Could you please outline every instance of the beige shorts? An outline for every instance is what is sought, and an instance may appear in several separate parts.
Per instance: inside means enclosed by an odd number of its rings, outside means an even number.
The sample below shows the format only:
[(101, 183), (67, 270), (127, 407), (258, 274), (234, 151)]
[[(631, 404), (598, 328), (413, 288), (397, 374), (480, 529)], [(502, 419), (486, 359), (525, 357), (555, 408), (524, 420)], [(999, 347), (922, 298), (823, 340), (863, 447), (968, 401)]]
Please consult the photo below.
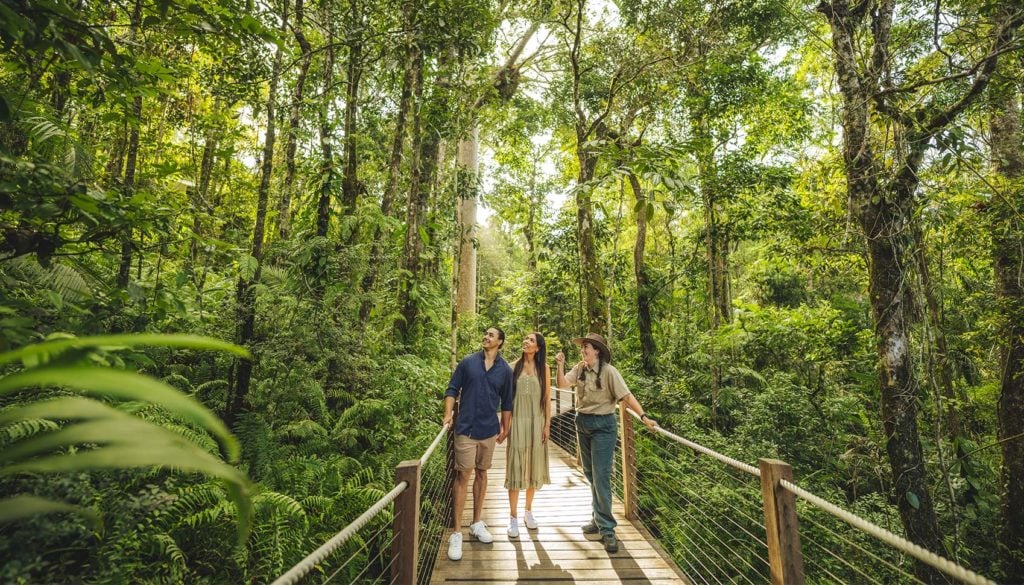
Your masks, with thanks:
[(456, 469), (465, 470), (473, 469), (486, 470), (491, 467), (496, 441), (496, 435), (486, 439), (477, 440), (465, 435), (455, 435), (455, 459)]

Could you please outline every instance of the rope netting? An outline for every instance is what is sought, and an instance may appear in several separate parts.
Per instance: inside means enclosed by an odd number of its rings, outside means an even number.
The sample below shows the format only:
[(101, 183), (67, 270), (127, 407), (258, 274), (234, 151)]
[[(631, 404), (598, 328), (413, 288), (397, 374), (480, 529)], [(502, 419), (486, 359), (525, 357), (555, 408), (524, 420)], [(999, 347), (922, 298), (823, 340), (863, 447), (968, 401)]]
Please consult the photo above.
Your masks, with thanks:
[[(391, 553), (396, 536), (393, 532), (393, 524), (401, 519), (401, 513), (390, 513), (389, 507), (410, 485), (403, 480), (339, 532), (274, 581), (272, 585), (293, 585), (301, 581), (327, 583), (394, 584), (391, 567), (398, 560)], [(450, 509), (451, 491), (445, 476), (445, 462), (442, 457), (430, 457), (447, 434), (448, 426), (444, 425), (420, 458), (420, 509), (419, 572), (421, 582), (428, 581), (440, 542), (440, 534), (433, 534), (443, 530), (445, 511)], [(335, 558), (339, 550), (343, 551), (344, 557)]]
[[(638, 517), (696, 583), (761, 583), (770, 580), (759, 469), (659, 428), (654, 433), (637, 431), (635, 467), (638, 489)], [(914, 559), (929, 565), (959, 582), (981, 585), (995, 585), (992, 581), (837, 506), (784, 479), (780, 485), (797, 496), (801, 546), (807, 582), (851, 584), (870, 583), (922, 583), (914, 572)], [(615, 485), (622, 497), (621, 457), (617, 457)], [(703, 454), (725, 465), (708, 466), (699, 460)], [(629, 409), (628, 413), (639, 421), (639, 415)], [(688, 448), (690, 452), (678, 449), (679, 444)]]
[[(659, 427), (651, 433), (642, 425), (634, 425), (635, 456), (632, 470), (637, 484), (636, 509), (639, 522), (659, 543), (694, 584), (747, 583), (751, 585), (771, 581), (759, 469)], [(784, 479), (780, 486), (796, 495), (802, 555), (807, 583), (922, 583), (914, 572), (915, 562), (926, 563), (960, 583), (994, 585), (991, 581), (831, 503)], [(324, 583), (394, 584), (391, 567), (398, 560), (391, 553), (395, 538), (389, 506), (408, 486), (402, 481), (350, 524), (272, 584), (293, 585), (305, 577), (320, 577)], [(443, 457), (432, 456), (448, 433), (444, 426), (420, 458), (420, 511), (417, 585), (428, 584), (451, 518), (452, 486), (448, 472), (453, 454), (448, 449)], [(552, 387), (551, 441), (579, 460), (573, 391)], [(613, 487), (621, 500), (624, 489), (620, 435), (613, 470)], [(340, 549), (345, 549), (345, 557), (327, 562)]]

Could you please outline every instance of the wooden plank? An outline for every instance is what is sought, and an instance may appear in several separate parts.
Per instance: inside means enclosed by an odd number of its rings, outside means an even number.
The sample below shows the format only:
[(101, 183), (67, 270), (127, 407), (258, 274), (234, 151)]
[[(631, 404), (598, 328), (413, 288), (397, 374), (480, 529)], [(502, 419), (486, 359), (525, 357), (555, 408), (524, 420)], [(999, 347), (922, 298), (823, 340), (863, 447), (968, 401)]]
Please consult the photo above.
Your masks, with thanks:
[(440, 583), (464, 584), (469, 583), (485, 583), (489, 585), (560, 585), (564, 584), (581, 585), (601, 585), (624, 584), (651, 585), (679, 585), (682, 581), (675, 579), (650, 579), (646, 578), (598, 580), (588, 579), (581, 580), (574, 577), (538, 580), (523, 578), (512, 580), (484, 580), (474, 577), (464, 577), (450, 576)]
[[(551, 585), (560, 583), (578, 585), (610, 585), (620, 583), (632, 583), (650, 585), (680, 585), (688, 583), (670, 559), (648, 541), (646, 531), (624, 519), (622, 502), (615, 501), (612, 511), (619, 523), (616, 530), (620, 551), (612, 555), (606, 552), (598, 535), (584, 535), (580, 528), (592, 518), (591, 491), (581, 471), (575, 467), (575, 458), (553, 445), (549, 450), (552, 482), (536, 493), (533, 508), (540, 525), (538, 529), (527, 530), (522, 518), (525, 512), (525, 490), (521, 491), (518, 506), (520, 521), (520, 538), (507, 538), (508, 505), (507, 490), (503, 488), (505, 449), (503, 444), (495, 451), (495, 464), (488, 474), (488, 485), (481, 515), (494, 537), (494, 543), (483, 544), (470, 537), (464, 526), (463, 559), (455, 563), (447, 559), (447, 542), (442, 542), (431, 579), (431, 584), (456, 583), (485, 583), (491, 585)], [(463, 516), (466, 527), (472, 519), (471, 484)]]
[[(615, 558), (616, 555), (610, 555), (601, 548), (583, 549), (576, 548), (554, 549), (544, 546), (538, 551), (531, 545), (515, 549), (514, 557), (518, 560), (523, 560), (532, 564), (544, 560), (569, 560), (592, 559), (604, 560), (610, 558)], [(503, 560), (511, 557), (507, 549), (495, 550), (481, 550), (473, 552), (473, 559), (484, 559)], [(635, 559), (645, 558), (662, 558), (653, 548), (650, 549), (631, 549), (628, 556)]]
[(529, 571), (559, 568), (577, 571), (581, 570), (628, 569), (669, 569), (667, 562), (660, 558), (644, 557), (642, 564), (630, 556), (607, 556), (603, 558), (561, 559), (556, 562), (552, 559), (540, 559), (531, 562), (523, 558), (508, 558), (499, 560), (475, 557), (465, 557), (458, 563), (458, 567), (451, 567), (447, 571), (461, 571), (468, 567), (495, 572)]
[[(471, 554), (471, 551), (496, 551), (541, 550), (545, 551), (566, 550), (601, 551), (606, 557), (610, 553), (604, 552), (602, 541), (598, 540), (571, 540), (554, 538), (550, 540), (524, 540), (518, 541), (496, 540), (490, 544), (484, 544), (474, 541), (465, 541), (463, 547), (465, 555)], [(622, 550), (654, 550), (646, 540), (624, 540), (620, 538), (620, 555)], [(509, 557), (514, 556), (514, 552), (510, 552)]]
[[(514, 571), (517, 576), (541, 580), (547, 580), (565, 578), (600, 580), (620, 579), (679, 579), (673, 569), (653, 569), (631, 568), (609, 569), (580, 569), (572, 572), (556, 567), (542, 569), (529, 569), (522, 571)], [(496, 580), (508, 580), (514, 572), (506, 570), (501, 571), (490, 569), (482, 563), (479, 567), (461, 566), (457, 567), (449, 565), (439, 573), (439, 577), (446, 579), (450, 577), (461, 578), (468, 577), (472, 569), (472, 578), (479, 581)]]

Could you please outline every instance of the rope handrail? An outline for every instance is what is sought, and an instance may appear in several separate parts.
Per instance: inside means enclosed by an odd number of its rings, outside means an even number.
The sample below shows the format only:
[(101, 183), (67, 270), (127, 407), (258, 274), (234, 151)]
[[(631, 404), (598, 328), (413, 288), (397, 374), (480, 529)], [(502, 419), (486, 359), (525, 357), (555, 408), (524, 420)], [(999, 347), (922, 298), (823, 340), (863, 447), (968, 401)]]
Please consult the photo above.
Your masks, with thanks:
[[(761, 476), (760, 470), (756, 467), (739, 461), (696, 443), (683, 438), (666, 430), (659, 425), (653, 431), (666, 437), (691, 449), (716, 459), (729, 466), (753, 475), (757, 477)], [(631, 409), (626, 408), (627, 412), (637, 419), (641, 419), (640, 415)]]
[[(408, 486), (408, 482), (402, 481), (361, 515), (334, 536), (273, 582), (272, 585), (294, 585), (311, 570), (347, 541), (354, 534), (396, 499)], [(426, 463), (451, 425), (444, 424), (430, 445), (419, 459), (421, 466)]]
[(408, 487), (408, 483), (403, 481), (356, 519), (316, 550), (308, 555), (291, 569), (272, 583), (272, 585), (293, 585), (344, 543), (356, 532), (391, 503)]
[(842, 520), (866, 533), (939, 570), (946, 574), (966, 583), (974, 585), (995, 585), (994, 582), (955, 563), (868, 521), (861, 518), (813, 494), (786, 480), (779, 480), (780, 486), (820, 509)]
[(430, 445), (419, 459), (421, 466), (425, 465), (445, 434), (450, 429), (450, 424), (445, 423)]

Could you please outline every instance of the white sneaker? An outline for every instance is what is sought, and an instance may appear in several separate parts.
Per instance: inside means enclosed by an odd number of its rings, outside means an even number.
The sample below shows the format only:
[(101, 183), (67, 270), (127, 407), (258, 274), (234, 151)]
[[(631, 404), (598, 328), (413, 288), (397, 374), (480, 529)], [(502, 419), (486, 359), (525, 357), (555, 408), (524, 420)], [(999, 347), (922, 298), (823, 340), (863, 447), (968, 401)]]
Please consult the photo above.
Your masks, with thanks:
[(486, 524), (482, 520), (469, 525), (469, 532), (472, 536), (476, 537), (479, 542), (486, 544), (493, 542), (493, 537), (487, 529)]
[(538, 528), (538, 524), (534, 516), (530, 510), (525, 511), (525, 524), (528, 529), (533, 530)]
[(519, 533), (518, 522), (516, 517), (510, 517), (507, 534), (510, 539), (519, 537)]
[(461, 532), (455, 532), (450, 535), (447, 555), (450, 560), (457, 561), (461, 559), (463, 555), (462, 547), (463, 537)]

